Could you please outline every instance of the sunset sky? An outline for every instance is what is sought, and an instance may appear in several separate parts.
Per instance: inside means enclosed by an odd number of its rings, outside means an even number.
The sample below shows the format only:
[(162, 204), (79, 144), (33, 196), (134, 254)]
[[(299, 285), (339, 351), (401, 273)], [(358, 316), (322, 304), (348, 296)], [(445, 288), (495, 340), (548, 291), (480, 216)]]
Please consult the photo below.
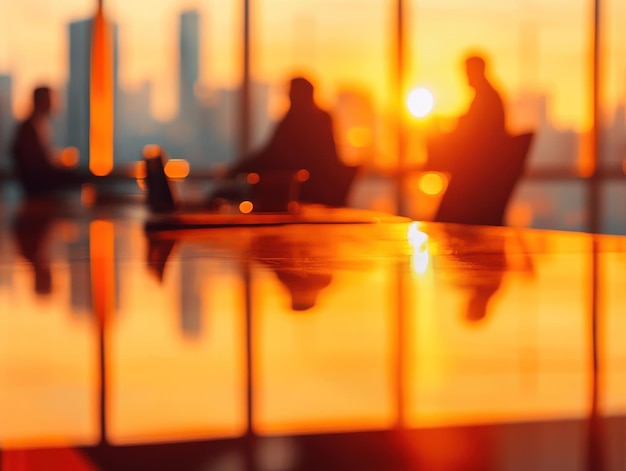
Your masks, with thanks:
[[(590, 102), (585, 94), (589, 84), (589, 48), (592, 2), (587, 0), (514, 0), (505, 3), (498, 0), (477, 0), (470, 5), (462, 0), (407, 1), (407, 88), (426, 85), (435, 95), (435, 114), (457, 114), (466, 104), (468, 97), (460, 66), (464, 53), (472, 48), (486, 51), (492, 61), (492, 76), (507, 98), (514, 98), (520, 91), (539, 91), (548, 93), (552, 119), (561, 126), (584, 126)], [(368, 91), (383, 109), (391, 102), (395, 0), (265, 0), (253, 2), (253, 76), (259, 80), (279, 83), (298, 70), (310, 73), (319, 85), (320, 96), (328, 102), (339, 88), (354, 87)], [(119, 25), (121, 86), (132, 89), (148, 79), (154, 83), (153, 112), (161, 119), (171, 118), (176, 112), (178, 14), (184, 9), (197, 8), (202, 15), (201, 60), (201, 85), (205, 90), (236, 85), (240, 71), (239, 41), (241, 2), (216, 0), (161, 0), (157, 2), (129, 2), (121, 0), (106, 0), (105, 4), (109, 17)], [(0, 0), (0, 74), (12, 73), (14, 80), (14, 111), (21, 115), (27, 110), (29, 93), (34, 85), (45, 82), (61, 88), (68, 76), (67, 23), (94, 13), (95, 0)], [(604, 93), (608, 103), (624, 99), (626, 79), (626, 34), (618, 25), (626, 19), (626, 5), (618, 0), (604, 1), (606, 74)]]

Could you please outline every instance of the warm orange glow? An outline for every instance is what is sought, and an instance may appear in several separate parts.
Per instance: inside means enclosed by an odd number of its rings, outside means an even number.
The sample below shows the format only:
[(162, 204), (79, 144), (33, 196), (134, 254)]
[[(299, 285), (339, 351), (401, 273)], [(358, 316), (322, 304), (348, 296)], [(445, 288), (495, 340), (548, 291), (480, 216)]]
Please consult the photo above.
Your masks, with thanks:
[(65, 167), (70, 168), (76, 167), (79, 161), (79, 150), (75, 147), (66, 147), (62, 152), (60, 158), (61, 165)]
[(139, 161), (135, 163), (133, 171), (134, 173), (135, 178), (139, 179), (143, 179), (146, 178), (147, 172), (146, 166), (146, 162), (144, 161)]
[(86, 207), (92, 207), (95, 203), (97, 196), (96, 190), (94, 186), (90, 184), (86, 184), (81, 187), (81, 203)]
[(109, 26), (105, 19), (103, 11), (100, 5), (93, 21), (93, 28), (91, 58), (90, 109), (90, 157), (89, 168), (94, 175), (103, 176), (109, 174), (113, 168), (113, 72), (112, 43), (109, 30)]
[(531, 226), (533, 219), (533, 208), (531, 204), (527, 203), (518, 203), (511, 205), (507, 212), (507, 224), (514, 227), (527, 227)]
[(247, 200), (242, 202), (239, 205), (239, 211), (244, 214), (248, 214), (252, 212), (253, 208), (253, 203)]
[(587, 156), (581, 156), (578, 161), (578, 166), (579, 172), (582, 177), (591, 177), (595, 172), (596, 166), (591, 157)]
[(259, 174), (255, 173), (249, 173), (246, 178), (247, 183), (252, 184), (256, 184), (260, 181), (260, 177)]
[(167, 177), (174, 179), (182, 179), (186, 178), (189, 174), (190, 170), (190, 165), (186, 160), (182, 159), (171, 159), (166, 163), (164, 171)]
[(160, 156), (162, 151), (160, 147), (161, 146), (150, 144), (152, 145), (148, 145), (144, 146), (143, 150), (143, 154), (144, 158), (150, 159), (159, 157)]
[(350, 146), (355, 147), (362, 148), (371, 145), (372, 141), (372, 134), (370, 129), (366, 127), (353, 127), (347, 131), (347, 141)]
[(420, 87), (411, 91), (407, 99), (407, 105), (409, 110), (413, 116), (420, 118), (426, 117), (432, 110), (434, 105), (434, 98), (431, 92), (424, 88)]
[(115, 305), (115, 284), (114, 261), (114, 228), (113, 223), (108, 221), (96, 220), (90, 224), (90, 254), (94, 313), (100, 322), (104, 322), (111, 313), (113, 313)]
[(445, 184), (444, 178), (442, 174), (438, 173), (433, 173), (429, 172), (422, 175), (419, 181), (419, 187), (422, 192), (428, 195), (434, 196), (439, 194), (443, 191)]
[(301, 169), (296, 172), (296, 180), (299, 182), (306, 182), (310, 178), (310, 174), (308, 170), (304, 169)]
[[(135, 163), (134, 170), (134, 175), (136, 179), (138, 187), (143, 191), (147, 191), (147, 186), (145, 180), (147, 173), (147, 167), (145, 161), (139, 161)], [(144, 156), (145, 154), (145, 147), (144, 149)]]

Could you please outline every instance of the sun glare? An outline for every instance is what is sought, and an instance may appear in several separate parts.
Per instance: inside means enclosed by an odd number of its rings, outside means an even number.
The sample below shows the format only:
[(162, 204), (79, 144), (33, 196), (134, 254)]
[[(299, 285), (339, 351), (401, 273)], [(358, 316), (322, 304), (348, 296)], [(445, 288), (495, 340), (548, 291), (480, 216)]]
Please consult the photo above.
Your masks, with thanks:
[(432, 93), (425, 88), (421, 87), (411, 90), (407, 100), (407, 105), (410, 112), (413, 116), (420, 118), (427, 116), (432, 111), (434, 103), (434, 99)]

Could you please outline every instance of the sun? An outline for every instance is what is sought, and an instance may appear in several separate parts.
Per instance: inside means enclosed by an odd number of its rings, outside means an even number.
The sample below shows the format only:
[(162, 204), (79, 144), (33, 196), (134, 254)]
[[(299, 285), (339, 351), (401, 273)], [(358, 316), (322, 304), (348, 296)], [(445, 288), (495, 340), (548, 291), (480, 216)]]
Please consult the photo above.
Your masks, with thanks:
[(407, 100), (407, 105), (410, 112), (414, 117), (422, 118), (428, 115), (432, 111), (434, 103), (434, 98), (432, 94), (428, 89), (421, 87), (412, 90), (409, 94)]

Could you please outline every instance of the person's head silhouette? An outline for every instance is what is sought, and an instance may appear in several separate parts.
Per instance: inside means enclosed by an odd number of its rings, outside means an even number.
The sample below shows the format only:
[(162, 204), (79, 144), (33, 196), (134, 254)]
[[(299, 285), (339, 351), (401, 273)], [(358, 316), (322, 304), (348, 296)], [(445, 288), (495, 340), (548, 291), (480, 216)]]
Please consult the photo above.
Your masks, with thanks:
[(290, 84), (289, 99), (290, 97), (291, 106), (296, 108), (309, 107), (314, 104), (314, 86), (310, 81), (303, 77), (296, 77), (291, 80)]
[(46, 86), (42, 86), (34, 89), (33, 94), (33, 114), (41, 115), (42, 116), (46, 116), (50, 114), (52, 109), (52, 92), (50, 88)]
[(465, 69), (467, 77), (468, 83), (472, 88), (476, 88), (480, 86), (487, 81), (486, 74), (486, 61), (483, 56), (479, 55), (471, 55), (465, 59)]
[(277, 267), (275, 270), (278, 278), (289, 291), (291, 299), (291, 309), (294, 311), (307, 311), (315, 306), (320, 292), (330, 284), (332, 280), (332, 274), (325, 272), (309, 271), (300, 269)]

